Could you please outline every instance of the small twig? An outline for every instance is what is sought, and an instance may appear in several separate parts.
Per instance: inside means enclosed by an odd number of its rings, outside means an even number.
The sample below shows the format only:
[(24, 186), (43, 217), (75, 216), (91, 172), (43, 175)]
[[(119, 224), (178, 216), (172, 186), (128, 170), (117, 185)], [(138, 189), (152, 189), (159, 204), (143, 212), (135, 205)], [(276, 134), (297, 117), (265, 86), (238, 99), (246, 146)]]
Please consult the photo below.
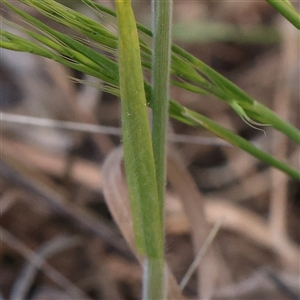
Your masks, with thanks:
[(120, 253), (129, 259), (133, 259), (131, 254), (121, 239), (112, 228), (102, 221), (91, 212), (78, 205), (66, 201), (65, 196), (61, 194), (58, 190), (51, 188), (51, 185), (47, 179), (40, 174), (38, 178), (32, 174), (31, 170), (20, 163), (16, 164), (11, 161), (8, 156), (2, 154), (3, 161), (1, 163), (1, 167), (0, 172), (1, 176), (13, 181), (15, 183), (39, 196), (54, 208), (76, 220), (87, 229), (93, 232), (105, 242), (116, 249)]
[(31, 125), (35, 126), (46, 127), (61, 129), (71, 130), (84, 132), (97, 133), (101, 133), (115, 135), (121, 135), (121, 129), (116, 127), (98, 125), (94, 124), (85, 123), (77, 122), (63, 121), (45, 118), (35, 117), (31, 116), (19, 115), (1, 112), (0, 115), (0, 120), (6, 122), (21, 124)]
[[(274, 98), (273, 109), (282, 119), (288, 120), (290, 116), (291, 104), (291, 93), (292, 89), (291, 84), (291, 71), (298, 60), (299, 54), (298, 35), (291, 24), (284, 22), (281, 27), (283, 43), (279, 64), (279, 69), (275, 94)], [(269, 224), (270, 232), (275, 248), (277, 248), (281, 257), (288, 268), (294, 268), (294, 261), (283, 255), (281, 249), (285, 249), (282, 245), (286, 245), (288, 249), (290, 243), (287, 230), (288, 216), (288, 178), (276, 169), (272, 168), (271, 170), (272, 188), (270, 194), (270, 205)], [(282, 160), (287, 160), (288, 142), (286, 136), (283, 136), (277, 132), (273, 132), (272, 149), (272, 154)], [(286, 99), (283, 103), (282, 99)]]
[(259, 291), (270, 292), (274, 291), (276, 288), (282, 292), (288, 299), (295, 300), (299, 299), (299, 297), (283, 280), (281, 275), (274, 272), (270, 267), (264, 266), (253, 273), (247, 278), (237, 283), (231, 284), (227, 286), (220, 288), (214, 295), (214, 297), (221, 298), (242, 298), (251, 293)]
[(38, 270), (42, 268), (46, 275), (65, 290), (70, 295), (79, 299), (89, 299), (89, 297), (75, 285), (45, 261), (45, 259), (58, 252), (74, 246), (78, 245), (80, 239), (72, 237), (62, 237), (56, 238), (43, 246), (36, 252), (33, 251), (29, 248), (16, 237), (4, 228), (0, 226), (1, 232), (0, 237), (2, 241), (25, 257), (28, 261), (28, 263), (20, 274), (13, 287), (10, 299), (13, 300), (21, 300), (25, 298), (34, 279)]
[[(195, 256), (199, 252), (210, 232), (210, 227), (205, 214), (206, 205), (203, 196), (197, 187), (194, 180), (188, 171), (185, 164), (175, 150), (170, 147), (168, 155), (168, 179), (175, 191), (180, 197), (190, 225)], [(198, 296), (207, 299), (211, 296), (216, 286), (222, 281), (227, 281), (228, 277), (228, 271), (221, 262), (221, 258), (217, 254), (217, 249), (213, 246), (206, 256), (206, 258), (198, 269)]]
[(218, 290), (214, 295), (214, 297), (227, 298), (240, 298), (254, 291), (264, 290), (267, 291), (274, 289), (274, 287), (269, 280), (268, 280), (266, 271), (266, 267), (264, 267), (257, 270), (247, 278), (237, 283), (231, 284), (223, 287)]
[(270, 271), (267, 272), (270, 281), (274, 283), (278, 289), (279, 290), (289, 299), (292, 300), (299, 300), (300, 296), (296, 293), (288, 286), (284, 283), (282, 279), (274, 273)]
[(210, 201), (206, 206), (206, 214), (208, 221), (212, 223), (226, 215), (226, 219), (222, 225), (222, 227), (240, 234), (254, 241), (259, 245), (273, 251), (286, 261), (289, 261), (294, 270), (298, 270), (298, 266), (300, 251), (300, 247), (289, 240), (285, 240), (282, 244), (275, 245), (270, 233), (270, 229), (267, 222), (252, 211), (245, 208), (239, 208), (228, 202), (216, 199), (214, 201)]
[[(20, 161), (28, 166), (32, 169), (38, 170), (40, 172), (62, 178), (66, 173), (67, 167), (66, 156), (62, 153), (54, 153), (42, 147), (38, 147), (35, 145), (31, 145), (24, 142), (11, 139), (1, 136), (1, 152), (8, 153), (10, 157), (14, 157), (16, 160)], [(79, 183), (93, 190), (101, 191), (102, 180), (101, 171), (96, 163), (93, 163), (81, 158), (76, 158), (70, 175), (73, 182)], [(21, 152), (23, 156), (19, 156)]]
[[(121, 128), (117, 127), (77, 122), (63, 121), (45, 118), (13, 114), (2, 112), (0, 112), (0, 121), (5, 122), (28, 125), (44, 127), (62, 129), (83, 132), (103, 134), (108, 134), (117, 136), (121, 136)], [(219, 138), (202, 137), (196, 136), (191, 136), (180, 134), (169, 134), (167, 138), (172, 142), (183, 143), (199, 144), (204, 145), (221, 146), (232, 147), (229, 143)]]
[(202, 247), (193, 261), (188, 270), (182, 279), (179, 286), (181, 290), (183, 290), (193, 274), (197, 268), (200, 264), (209, 247), (212, 243), (218, 232), (221, 226), (223, 220), (221, 218), (214, 226), (210, 232)]
[[(85, 84), (82, 85), (81, 91), (77, 92), (74, 86), (69, 79), (71, 73), (67, 69), (58, 63), (47, 59), (43, 59), (43, 61), (49, 69), (49, 73), (55, 83), (60, 89), (63, 92), (66, 103), (74, 114), (75, 121), (81, 123), (85, 123), (97, 125), (97, 120), (94, 113), (95, 110), (93, 106), (97, 103), (100, 96), (101, 91), (100, 86), (100, 81), (99, 79), (96, 85), (98, 88), (96, 89)], [(92, 138), (94, 139), (95, 143), (102, 153), (106, 155), (111, 151), (114, 145), (109, 137), (104, 133), (99, 134), (91, 134)], [(87, 105), (88, 102), (91, 105)]]

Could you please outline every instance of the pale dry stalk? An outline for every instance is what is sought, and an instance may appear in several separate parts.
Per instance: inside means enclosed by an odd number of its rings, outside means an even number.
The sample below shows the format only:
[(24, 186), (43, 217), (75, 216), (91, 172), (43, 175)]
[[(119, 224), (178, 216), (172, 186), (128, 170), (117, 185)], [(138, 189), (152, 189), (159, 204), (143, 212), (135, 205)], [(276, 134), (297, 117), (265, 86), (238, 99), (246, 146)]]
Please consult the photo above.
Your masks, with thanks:
[[(286, 268), (295, 271), (295, 263), (299, 257), (299, 251), (289, 238), (287, 230), (288, 206), (288, 177), (277, 169), (271, 168), (272, 187), (270, 197), (270, 207), (269, 222), (270, 234), (273, 240), (274, 246)], [(289, 120), (292, 106), (291, 103), (293, 76), (294, 64), (298, 64), (299, 56), (299, 44), (298, 33), (292, 25), (285, 20), (281, 20), (280, 27), (283, 39), (280, 59), (278, 76), (273, 105), (273, 109), (283, 120)], [(272, 154), (276, 157), (282, 160), (287, 160), (288, 140), (284, 135), (274, 131), (272, 142)]]

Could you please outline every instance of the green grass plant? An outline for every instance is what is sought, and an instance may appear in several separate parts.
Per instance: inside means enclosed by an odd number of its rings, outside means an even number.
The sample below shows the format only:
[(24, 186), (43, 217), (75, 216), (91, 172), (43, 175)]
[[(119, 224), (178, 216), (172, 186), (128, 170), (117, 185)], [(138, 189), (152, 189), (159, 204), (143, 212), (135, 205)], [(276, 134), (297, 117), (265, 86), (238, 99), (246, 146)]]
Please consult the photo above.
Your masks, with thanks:
[[(15, 51), (28, 52), (54, 60), (68, 67), (103, 80), (105, 91), (120, 97), (121, 101), (124, 159), (136, 241), (138, 251), (145, 257), (143, 299), (164, 299), (166, 294), (164, 252), (164, 198), (166, 179), (166, 141), (167, 121), (169, 116), (191, 126), (202, 127), (262, 161), (282, 171), (296, 180), (300, 180), (300, 172), (255, 146), (243, 138), (212, 120), (183, 106), (169, 97), (169, 88), (171, 84), (194, 93), (212, 96), (226, 103), (251, 127), (270, 126), (284, 134), (296, 143), (300, 145), (300, 131), (292, 125), (278, 117), (273, 111), (254, 99), (230, 81), (197, 58), (176, 45), (171, 45), (171, 29), (172, 1), (153, 1), (153, 26), (152, 31), (137, 23), (133, 13), (130, 0), (115, 0), (117, 12), (115, 12), (91, 0), (81, 0), (102, 19), (111, 21), (118, 29), (117, 35), (100, 23), (53, 0), (18, 0), (34, 8), (44, 15), (78, 33), (78, 37), (68, 35), (53, 29), (29, 14), (19, 9), (6, 0), (1, 0), (3, 4), (17, 15), (26, 23), (26, 28), (1, 18), (8, 27), (19, 30), (22, 34), (18, 35), (9, 30), (0, 29), (0, 47)], [(276, 6), (297, 27), (295, 20), (297, 11), (287, 0)], [(151, 72), (151, 82), (144, 80), (143, 72)], [(147, 106), (152, 109), (152, 121), (150, 127)], [(268, 1), (274, 6), (274, 1)]]
[[(24, 20), (32, 26), (34, 30), (27, 30), (19, 27), (14, 24), (10, 24), (37, 40), (40, 44), (6, 31), (0, 31), (1, 37), (0, 43), (1, 47), (17, 51), (25, 51), (52, 59), (72, 68), (98, 78), (106, 82), (105, 89), (115, 95), (119, 95), (119, 86), (118, 65), (115, 59), (99, 53), (84, 43), (73, 37), (73, 44), (66, 45), (72, 38), (47, 26), (23, 11), (9, 4), (6, 0), (1, 0)], [(247, 117), (256, 122), (267, 124), (282, 132), (300, 145), (300, 131), (287, 122), (282, 120), (272, 111), (252, 98), (234, 84), (200, 60), (176, 45), (172, 45), (171, 62), (171, 72), (176, 78), (171, 81), (172, 84), (195, 93), (209, 95), (234, 106), (234, 110), (243, 118)], [(53, 0), (36, 1), (30, 0), (19, 0), (35, 8), (64, 25), (68, 25), (97, 44), (99, 48), (109, 49), (116, 57), (117, 45), (117, 36), (108, 31), (103, 25), (77, 12), (75, 17), (64, 18), (64, 6)], [(144, 37), (152, 38), (152, 32), (138, 23), (137, 26), (140, 36), (142, 64), (146, 70), (152, 67), (148, 59), (151, 51)], [(196, 125), (186, 115), (181, 113), (185, 109), (173, 99), (169, 104), (169, 113), (171, 117), (190, 125)], [(88, 6), (105, 16), (116, 18), (116, 13), (90, 0), (83, 0)], [(148, 106), (152, 106), (151, 99), (152, 89), (149, 83), (145, 82), (144, 84)], [(269, 155), (262, 151), (265, 155), (258, 158), (275, 167), (286, 163), (275, 160), (279, 163), (274, 164), (273, 160), (265, 161), (264, 157)], [(222, 138), (223, 134), (217, 130), (213, 130), (206, 122), (206, 128)], [(300, 179), (299, 173), (294, 169), (293, 178)], [(199, 120), (197, 126), (204, 124), (204, 120)], [(242, 149), (253, 154), (247, 146)], [(71, 15), (72, 9), (66, 8), (67, 12)], [(86, 29), (91, 24), (93, 30)], [(233, 137), (239, 137), (232, 132)], [(72, 22), (68, 23), (70, 18)]]
[[(136, 245), (139, 253), (145, 256), (145, 260), (143, 265), (144, 271), (143, 299), (164, 299), (166, 294), (165, 291), (164, 274), (165, 270), (164, 261), (163, 225), (162, 208), (162, 199), (159, 199), (158, 191), (158, 187), (161, 188), (157, 180), (158, 168), (155, 162), (155, 155), (161, 155), (155, 151), (160, 145), (152, 146), (150, 127), (148, 119), (146, 97), (145, 93), (140, 51), (139, 39), (134, 16), (130, 0), (116, 0), (117, 16), (119, 32), (118, 49), (118, 57), (122, 119), (122, 130), (124, 154), (125, 167), (134, 228)], [(154, 139), (158, 134), (153, 131)], [(127, 71), (130, 70), (130, 77)]]

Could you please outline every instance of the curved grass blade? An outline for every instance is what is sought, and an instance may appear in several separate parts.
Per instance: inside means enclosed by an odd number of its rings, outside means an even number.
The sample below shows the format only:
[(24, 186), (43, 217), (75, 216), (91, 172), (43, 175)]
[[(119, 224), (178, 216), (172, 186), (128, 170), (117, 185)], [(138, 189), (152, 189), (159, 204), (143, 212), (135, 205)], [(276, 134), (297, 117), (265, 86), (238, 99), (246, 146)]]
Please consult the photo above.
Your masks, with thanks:
[[(285, 122), (273, 113), (272, 117), (265, 121), (263, 112), (268, 110), (265, 106), (263, 110), (257, 107), (263, 108), (262, 104), (256, 105), (256, 101), (234, 84), (197, 58), (173, 44), (172, 65), (171, 63), (172, 74), (178, 77), (179, 81), (173, 79), (172, 83), (188, 90), (202, 94), (204, 93), (214, 96), (230, 105), (234, 101), (243, 109), (247, 112), (248, 116), (257, 122), (269, 124), (289, 137), (299, 144), (299, 130), (294, 127), (287, 122)], [(49, 17), (86, 35), (92, 39), (107, 46), (109, 45), (115, 49), (116, 45), (116, 36), (110, 32), (102, 25), (75, 11), (72, 18), (73, 10), (67, 8), (53, 0), (38, 1), (34, 0), (19, 0), (38, 9)], [(116, 18), (116, 13), (90, 0), (81, 0), (91, 8), (101, 14)], [(146, 36), (152, 37), (151, 31), (137, 23), (138, 30)], [(140, 44), (147, 54), (151, 53), (150, 49), (146, 47), (147, 43), (140, 38)], [(147, 68), (152, 67), (149, 62), (143, 60), (143, 66)], [(288, 2), (282, 5), (287, 5), (296, 11), (294, 7)], [(66, 10), (68, 17), (63, 17)], [(91, 26), (92, 30), (86, 30)], [(107, 40), (115, 42), (111, 44)], [(3, 0), (5, 4), (8, 2)], [(149, 59), (144, 57), (143, 59)]]
[[(56, 53), (45, 47), (21, 37), (6, 31), (0, 30), (0, 47), (10, 50), (22, 52), (26, 52), (41, 56), (55, 61), (60, 63), (68, 67), (89, 75), (93, 76), (100, 79), (104, 81), (109, 85), (113, 87), (118, 87), (118, 82), (108, 77), (104, 74), (81, 63), (77, 61), (75, 57), (71, 58), (65, 55), (66, 54), (60, 44), (56, 44), (52, 41), (40, 36), (39, 39), (44, 41), (46, 45), (51, 44), (52, 48), (59, 49), (61, 50), (61, 53)], [(32, 36), (37, 37), (37, 34), (32, 32)], [(27, 31), (28, 35), (30, 33)]]
[[(212, 95), (229, 103), (236, 100), (240, 106), (250, 118), (262, 123), (268, 123), (278, 130), (282, 132), (299, 144), (300, 131), (287, 122), (282, 120), (270, 110), (261, 104), (255, 101), (240, 89), (222, 76), (193, 56), (184, 50), (174, 45), (173, 46), (172, 65), (173, 73), (178, 75), (180, 81), (172, 81), (173, 84), (196, 93)], [(2, 30), (0, 33), (1, 37), (0, 42), (0, 47), (17, 51), (23, 51), (46, 57), (54, 60), (69, 67), (103, 80), (110, 83), (110, 85), (116, 88), (118, 87), (118, 76), (109, 77), (99, 71), (89, 67), (80, 61), (77, 56), (69, 57), (66, 54), (66, 46), (63, 41), (59, 41), (58, 36), (54, 37), (49, 33), (41, 38), (35, 32), (27, 33), (44, 43), (47, 47), (41, 46), (18, 36)], [(172, 115), (182, 122), (194, 126), (195, 124), (185, 116), (178, 111), (173, 106), (172, 111), (178, 113), (177, 117)], [(108, 9), (102, 7), (95, 3), (96, 8), (110, 16), (115, 17), (115, 13)], [(147, 96), (147, 104), (151, 106), (150, 100), (151, 98), (151, 88), (145, 81), (145, 89)], [(136, 24), (140, 31), (146, 36), (152, 37), (151, 31), (140, 25)], [(206, 78), (198, 74), (196, 70), (205, 73)], [(49, 50), (48, 46), (61, 52), (58, 53)], [(110, 63), (115, 64), (114, 69), (116, 70), (117, 66), (114, 60), (110, 60)], [(29, 6), (31, 2), (38, 2), (40, 1), (26, 0)], [(143, 63), (150, 69), (150, 64), (145, 62)], [(56, 3), (55, 1), (47, 0), (50, 3)], [(193, 74), (188, 77), (185, 75), (188, 73)], [(8, 1), (2, 0), (6, 5)], [(92, 2), (89, 0), (84, 0), (84, 2)]]
[[(238, 105), (247, 112), (248, 116), (258, 122), (269, 124), (293, 140), (298, 144), (300, 144), (300, 131), (289, 123), (283, 120), (273, 112), (263, 105), (253, 99), (237, 86), (197, 58), (179, 47), (173, 44), (172, 49), (172, 65), (171, 63), (172, 74), (179, 77), (180, 81), (174, 80), (173, 79), (172, 84), (196, 93), (210, 95), (214, 96), (230, 105), (231, 101), (237, 101)], [(286, 1), (268, 1), (275, 3), (280, 6), (283, 6), (294, 15), (295, 20), (299, 23), (300, 22), (300, 18), (299, 14), (289, 1), (285, 0)], [(114, 12), (95, 3), (94, 8), (111, 16), (115, 16)], [(147, 36), (154, 37), (151, 31), (140, 24), (137, 24), (138, 29)], [(91, 0), (83, 0), (90, 5)]]
[(190, 110), (171, 100), (170, 105), (170, 113), (171, 117), (180, 121), (189, 120), (189, 125), (200, 126), (205, 128), (224, 140), (228, 141), (232, 145), (242, 149), (258, 159), (282, 171), (291, 177), (297, 180), (300, 180), (300, 172), (290, 167), (283, 162), (276, 159), (271, 155), (259, 149), (245, 139), (236, 134), (213, 121), (200, 114)]
[(300, 145), (300, 131), (295, 127), (289, 123), (281, 119), (278, 115), (268, 108), (260, 103), (258, 102), (256, 100), (250, 110), (246, 107), (245, 106), (245, 111), (249, 117), (258, 121), (259, 122), (267, 124), (272, 124), (270, 125), (279, 131), (280, 131), (284, 133), (290, 138)]
[[(104, 26), (88, 17), (53, 0), (18, 0), (21, 2), (36, 9), (44, 15), (57, 22), (82, 33), (83, 35), (88, 37), (97, 42), (111, 48), (116, 49), (117, 47), (117, 39), (116, 35), (112, 33)], [(6, 3), (7, 3), (7, 0), (2, 0)]]
[(290, 1), (286, 0), (280, 0), (282, 1), (274, 0), (265, 0), (272, 6), (283, 16), (298, 29), (300, 29), (300, 15), (298, 11), (296, 9), (291, 3)]
[[(117, 65), (113, 63), (106, 57), (93, 50), (89, 47), (79, 42), (65, 34), (59, 32), (46, 25), (42, 22), (33, 17), (25, 12), (11, 5), (5, 0), (3, 1), (8, 7), (25, 20), (46, 35), (46, 39), (39, 35), (31, 31), (27, 31), (24, 29), (26, 33), (43, 43), (48, 43), (48, 47), (52, 48), (60, 53), (64, 49), (64, 55), (70, 55), (71, 58), (75, 57), (78, 61), (102, 73), (106, 72), (109, 77), (113, 78), (117, 78), (118, 70)], [(99, 70), (99, 67), (103, 68), (103, 70)], [(61, 49), (57, 49), (57, 45), (59, 48)], [(52, 43), (49, 41), (52, 40)], [(54, 45), (56, 48), (53, 48)]]

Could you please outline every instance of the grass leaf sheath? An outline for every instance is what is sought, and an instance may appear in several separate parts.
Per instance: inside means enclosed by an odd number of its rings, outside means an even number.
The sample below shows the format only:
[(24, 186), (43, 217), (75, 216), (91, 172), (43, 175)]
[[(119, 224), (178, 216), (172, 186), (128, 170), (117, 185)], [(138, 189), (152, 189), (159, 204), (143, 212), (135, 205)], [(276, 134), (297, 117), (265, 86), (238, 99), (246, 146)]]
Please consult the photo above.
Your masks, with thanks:
[(134, 16), (132, 9), (130, 0), (116, 0), (118, 27), (119, 32), (118, 45), (118, 53), (119, 75), (121, 102), (123, 143), (126, 174), (134, 228), (137, 247), (139, 252), (145, 255), (145, 259), (143, 267), (144, 271), (143, 290), (143, 299), (164, 299), (165, 290), (164, 281), (163, 226), (158, 199), (155, 165), (154, 160), (151, 138), (150, 127), (148, 119), (146, 99), (142, 69), (139, 39)]
[(124, 155), (127, 178), (135, 231), (136, 237), (136, 242), (141, 253), (151, 257), (157, 257), (158, 253), (162, 251), (162, 241), (161, 226), (159, 210), (154, 162), (146, 102), (146, 96), (145, 96), (138, 37), (135, 21), (130, 0), (116, 0), (119, 34), (118, 55), (120, 88), (122, 117), (122, 124)]

